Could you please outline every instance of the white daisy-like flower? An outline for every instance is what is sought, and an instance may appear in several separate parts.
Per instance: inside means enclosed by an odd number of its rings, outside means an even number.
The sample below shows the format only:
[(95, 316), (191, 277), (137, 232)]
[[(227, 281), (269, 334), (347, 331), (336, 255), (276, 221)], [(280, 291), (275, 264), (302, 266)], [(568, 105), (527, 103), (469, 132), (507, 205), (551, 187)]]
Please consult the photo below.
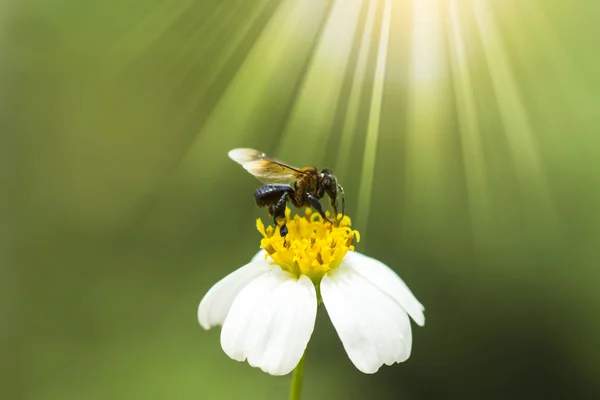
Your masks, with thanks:
[(214, 285), (203, 298), (198, 308), (198, 320), (205, 330), (222, 324), (221, 345), (225, 353), (234, 360), (247, 363), (272, 375), (286, 375), (296, 367), (303, 355), (314, 329), (318, 305), (322, 301), (350, 359), (357, 369), (365, 373), (375, 373), (383, 364), (390, 365), (408, 360), (411, 352), (412, 336), (409, 316), (420, 326), (425, 325), (424, 308), (396, 273), (379, 261), (354, 251), (353, 240), (359, 240), (358, 232), (350, 228), (350, 219), (346, 216), (334, 225), (323, 221), (319, 215), (306, 208), (305, 217), (296, 216), (290, 220), (289, 210), (285, 213), (288, 233), (284, 239), (279, 234), (279, 228), (265, 227), (259, 218), (257, 226), (262, 235), (261, 250), (249, 263), (233, 272)]

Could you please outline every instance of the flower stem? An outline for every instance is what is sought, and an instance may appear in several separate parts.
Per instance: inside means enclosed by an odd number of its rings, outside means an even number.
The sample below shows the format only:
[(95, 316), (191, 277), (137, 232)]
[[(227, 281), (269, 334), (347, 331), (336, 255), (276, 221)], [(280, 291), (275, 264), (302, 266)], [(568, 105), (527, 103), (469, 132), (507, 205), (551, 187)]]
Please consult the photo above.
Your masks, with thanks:
[(290, 391), (290, 395), (289, 400), (301, 400), (301, 395), (303, 376), (304, 365), (306, 353), (304, 353), (301, 359), (295, 369), (293, 374)]

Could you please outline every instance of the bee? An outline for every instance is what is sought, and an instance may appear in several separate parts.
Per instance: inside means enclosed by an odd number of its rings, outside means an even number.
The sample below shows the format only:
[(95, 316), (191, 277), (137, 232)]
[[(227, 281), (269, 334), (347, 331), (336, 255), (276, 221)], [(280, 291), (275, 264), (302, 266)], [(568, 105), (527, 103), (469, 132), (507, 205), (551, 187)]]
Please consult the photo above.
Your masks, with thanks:
[(320, 171), (313, 167), (296, 168), (256, 150), (247, 148), (239, 148), (230, 151), (228, 155), (231, 159), (239, 164), (251, 174), (265, 184), (257, 189), (254, 194), (255, 202), (258, 207), (268, 207), (269, 215), (273, 216), (275, 225), (282, 221), (280, 228), (280, 236), (286, 236), (288, 231), (285, 225), (285, 212), (288, 200), (297, 208), (310, 207), (315, 209), (325, 221), (331, 223), (327, 217), (319, 200), (327, 194), (337, 220), (338, 195), (342, 200), (342, 216), (344, 213), (345, 201), (343, 188), (339, 185), (335, 176), (328, 168)]

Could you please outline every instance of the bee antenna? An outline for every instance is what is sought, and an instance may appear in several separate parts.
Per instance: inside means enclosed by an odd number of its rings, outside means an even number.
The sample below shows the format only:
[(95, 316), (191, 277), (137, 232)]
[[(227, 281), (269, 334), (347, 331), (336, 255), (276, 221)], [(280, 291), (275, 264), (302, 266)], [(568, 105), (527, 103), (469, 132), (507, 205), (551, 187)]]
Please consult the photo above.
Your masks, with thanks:
[(345, 202), (344, 191), (342, 187), (338, 184), (337, 185), (337, 186), (340, 191), (340, 192), (342, 199), (342, 220), (345, 214)]

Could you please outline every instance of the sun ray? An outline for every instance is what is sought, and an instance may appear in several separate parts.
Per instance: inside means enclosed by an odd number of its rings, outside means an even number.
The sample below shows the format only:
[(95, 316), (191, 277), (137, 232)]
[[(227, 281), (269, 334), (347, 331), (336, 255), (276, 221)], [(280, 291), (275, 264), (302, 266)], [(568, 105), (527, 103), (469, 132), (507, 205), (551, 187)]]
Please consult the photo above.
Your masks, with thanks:
[[(200, 52), (192, 62), (187, 61), (187, 69), (178, 69), (178, 76), (182, 77), (180, 84), (176, 86), (171, 95), (170, 102), (177, 102), (187, 95), (192, 95), (198, 100), (189, 102), (191, 106), (186, 111), (188, 112), (187, 119), (193, 119), (193, 116), (198, 114), (198, 103), (203, 102), (205, 97), (211, 90), (219, 79), (229, 70), (236, 67), (231, 65), (233, 59), (249, 47), (245, 42), (256, 40), (257, 32), (263, 27), (263, 21), (271, 16), (269, 8), (272, 1), (267, 0), (257, 4), (249, 10), (244, 10), (243, 18), (230, 25), (228, 40), (212, 44), (211, 48), (219, 47), (208, 66), (205, 61), (205, 52)], [(200, 75), (204, 77), (202, 86), (190, 93), (190, 88)], [(251, 42), (250, 46), (255, 45)]]
[(366, 22), (360, 46), (357, 65), (354, 74), (350, 93), (348, 106), (342, 128), (342, 132), (337, 163), (335, 172), (345, 171), (348, 167), (352, 143), (355, 137), (357, 121), (360, 109), (364, 84), (366, 76), (372, 39), (374, 30), (374, 26), (378, 2), (374, 0), (369, 2)]
[[(269, 2), (264, 0), (249, 8), (232, 8), (232, 12), (221, 18), (221, 31), (209, 24), (205, 24), (214, 29), (211, 30), (198, 30), (182, 45), (182, 49), (170, 62), (163, 70), (164, 75), (176, 73), (184, 77), (182, 85), (188, 84), (188, 80), (193, 76), (196, 80), (197, 65), (202, 63), (205, 59), (208, 52), (214, 53), (214, 49), (217, 48), (219, 56), (207, 66), (208, 75), (206, 78), (206, 87), (211, 84), (215, 76), (222, 70), (223, 65), (239, 45), (245, 36)], [(202, 39), (211, 31), (222, 37), (227, 34), (227, 40), (218, 40), (208, 41)], [(192, 62), (190, 62), (189, 54), (195, 55)], [(202, 43), (203, 48), (198, 48), (198, 43)], [(184, 70), (180, 65), (188, 67)]]
[(202, 8), (206, 6), (190, 0), (186, 0), (176, 4), (164, 2), (151, 9), (143, 19), (126, 33), (113, 45), (108, 58), (115, 61), (113, 74), (117, 76), (132, 70), (139, 72), (147, 69), (148, 60), (152, 58), (159, 48), (170, 48), (174, 51), (178, 47), (168, 46), (169, 33), (178, 27), (177, 23), (188, 14), (195, 15), (194, 9), (198, 10), (200, 15), (195, 22), (199, 26), (198, 31), (204, 31), (202, 22), (209, 22), (212, 17), (221, 10), (222, 6)]
[(439, 231), (443, 215), (443, 203), (439, 201), (444, 195), (444, 154), (446, 138), (446, 110), (445, 106), (448, 96), (447, 86), (441, 84), (445, 78), (441, 73), (445, 55), (440, 4), (437, 0), (414, 0), (413, 5), (413, 19), (409, 74), (410, 84), (407, 97), (406, 148), (405, 191), (406, 219), (404, 227), (414, 226), (414, 218), (419, 218), (418, 226), (427, 234)]
[[(185, 21), (186, 19), (191, 21), (185, 23), (181, 21), (177, 20), (173, 23), (173, 28), (166, 32), (156, 44), (156, 48), (166, 48), (173, 47), (172, 43), (176, 41), (182, 44), (170, 53), (157, 70), (153, 80), (160, 79), (170, 75), (178, 73), (178, 68), (183, 64), (187, 66), (195, 65), (184, 61), (195, 55), (199, 58), (204, 55), (218, 42), (220, 37), (235, 29), (238, 22), (245, 20), (245, 16), (251, 12), (251, 6), (244, 9), (244, 5), (237, 4), (235, 7), (224, 7), (220, 5), (215, 8), (213, 15), (205, 21), (196, 21), (190, 17), (185, 15), (179, 19)], [(213, 32), (217, 36), (211, 40), (205, 39), (209, 32)], [(153, 53), (155, 49), (151, 47), (148, 52), (148, 57), (153, 57)], [(201, 28), (195, 26), (197, 23)], [(194, 13), (195, 9), (189, 12)], [(188, 24), (192, 26), (192, 28), (188, 27)]]
[[(185, 177), (188, 173), (195, 180), (213, 175), (212, 168), (201, 168), (207, 164), (219, 168), (230, 161), (224, 155), (228, 150), (248, 141), (243, 138), (249, 138), (261, 132), (265, 125), (264, 113), (260, 110), (270, 109), (273, 114), (281, 115), (294, 92), (294, 85), (290, 83), (296, 80), (303, 67), (302, 58), (307, 57), (328, 7), (326, 3), (290, 2), (281, 2), (271, 17), (209, 117), (200, 134), (189, 148), (180, 166), (180, 173)], [(302, 30), (303, 34), (298, 36), (298, 30)], [(212, 152), (207, 152), (205, 148), (211, 148)]]
[(492, 224), (492, 217), (490, 212), (489, 195), (486, 184), (486, 165), (484, 157), (481, 135), (473, 89), (473, 85), (465, 48), (465, 38), (462, 31), (460, 17), (458, 8), (460, 0), (450, 0), (448, 4), (448, 16), (449, 24), (448, 41), (450, 49), (450, 64), (453, 80), (463, 158), (466, 181), (468, 201), (472, 227), (475, 238), (481, 239), (488, 230)]
[(371, 205), (372, 189), (374, 174), (381, 113), (385, 74), (390, 33), (392, 10), (392, 0), (385, 0), (381, 30), (379, 41), (372, 96), (370, 105), (364, 155), (359, 187), (358, 203), (356, 220), (358, 226), (362, 227), (363, 233), (367, 231), (367, 222)]
[(411, 75), (412, 82), (426, 84), (434, 80), (442, 70), (443, 63), (441, 59), (441, 54), (443, 54), (442, 33), (440, 30), (441, 4), (438, 0), (413, 0), (413, 40), (412, 57), (413, 61)]
[(351, 53), (352, 47), (362, 8), (362, 0), (336, 0), (332, 7), (325, 28), (318, 44), (306, 77), (287, 125), (282, 135), (279, 147), (275, 152), (281, 157), (288, 159), (292, 155), (298, 156), (298, 140), (302, 140), (301, 153), (305, 152), (315, 164), (323, 162), (325, 154), (325, 143), (329, 136), (334, 122), (335, 111), (337, 107)]
[[(155, 104), (181, 104), (172, 112), (173, 120), (170, 125), (169, 130), (189, 132), (179, 145), (179, 158), (173, 160), (173, 169), (190, 153), (190, 145), (195, 141), (199, 140), (199, 136), (205, 132), (204, 126), (208, 121), (237, 74), (242, 64), (260, 38), (262, 31), (276, 12), (278, 6), (276, 0), (262, 0), (245, 9), (236, 8), (235, 21), (229, 20), (225, 29), (227, 33), (226, 40), (214, 41), (207, 47), (187, 52), (188, 56), (183, 57), (169, 74), (165, 74), (157, 81), (165, 83), (159, 94)], [(211, 62), (206, 62), (206, 52), (213, 54)], [(170, 76), (179, 77), (176, 84)], [(198, 76), (203, 76), (202, 80), (198, 81)]]
[[(593, 95), (587, 86), (583, 84), (564, 43), (558, 32), (556, 31), (548, 17), (547, 12), (538, 0), (519, 2), (519, 17), (523, 18), (523, 24), (527, 25), (534, 39), (537, 49), (547, 60), (545, 64), (549, 71), (562, 95), (566, 97), (563, 103), (568, 108), (570, 113), (580, 116), (580, 120), (584, 118), (586, 107), (593, 108)], [(502, 3), (498, 3), (498, 6), (507, 6)]]
[[(264, 20), (269, 18), (272, 11), (268, 6), (271, 1), (267, 0), (261, 3), (257, 3), (249, 9), (236, 9), (236, 13), (228, 16), (237, 18), (233, 21), (229, 20), (226, 26), (228, 40), (211, 42), (209, 46), (203, 49), (198, 48), (195, 53), (191, 49), (172, 63), (170, 68), (163, 68), (162, 77), (156, 80), (162, 83), (162, 89), (158, 83), (157, 95), (164, 99), (165, 104), (172, 104), (183, 103), (174, 114), (177, 123), (173, 126), (174, 130), (182, 129), (192, 133), (200, 127), (210, 112), (212, 106), (206, 100), (212, 95), (214, 100), (215, 94), (224, 91), (228, 82), (232, 79), (239, 64), (232, 61), (236, 59), (242, 59), (248, 51), (248, 42), (253, 42), (257, 37), (264, 24)], [(206, 53), (214, 54), (210, 63), (206, 63)], [(203, 36), (194, 35), (196, 40), (190, 40), (191, 46)], [(186, 143), (182, 143), (182, 149), (194, 139), (190, 137)], [(170, 76), (180, 77), (175, 85)], [(198, 76), (203, 76), (203, 80), (198, 83)]]
[(482, 42), (484, 53), (501, 117), (504, 124), (504, 130), (519, 181), (522, 199), (525, 205), (525, 213), (530, 219), (539, 221), (541, 215), (548, 227), (547, 233), (556, 232), (556, 209), (550, 194), (534, 138), (534, 130), (525, 111), (516, 81), (514, 76), (495, 21), (492, 15), (487, 1), (472, 0), (471, 4), (474, 11), (475, 20)]

